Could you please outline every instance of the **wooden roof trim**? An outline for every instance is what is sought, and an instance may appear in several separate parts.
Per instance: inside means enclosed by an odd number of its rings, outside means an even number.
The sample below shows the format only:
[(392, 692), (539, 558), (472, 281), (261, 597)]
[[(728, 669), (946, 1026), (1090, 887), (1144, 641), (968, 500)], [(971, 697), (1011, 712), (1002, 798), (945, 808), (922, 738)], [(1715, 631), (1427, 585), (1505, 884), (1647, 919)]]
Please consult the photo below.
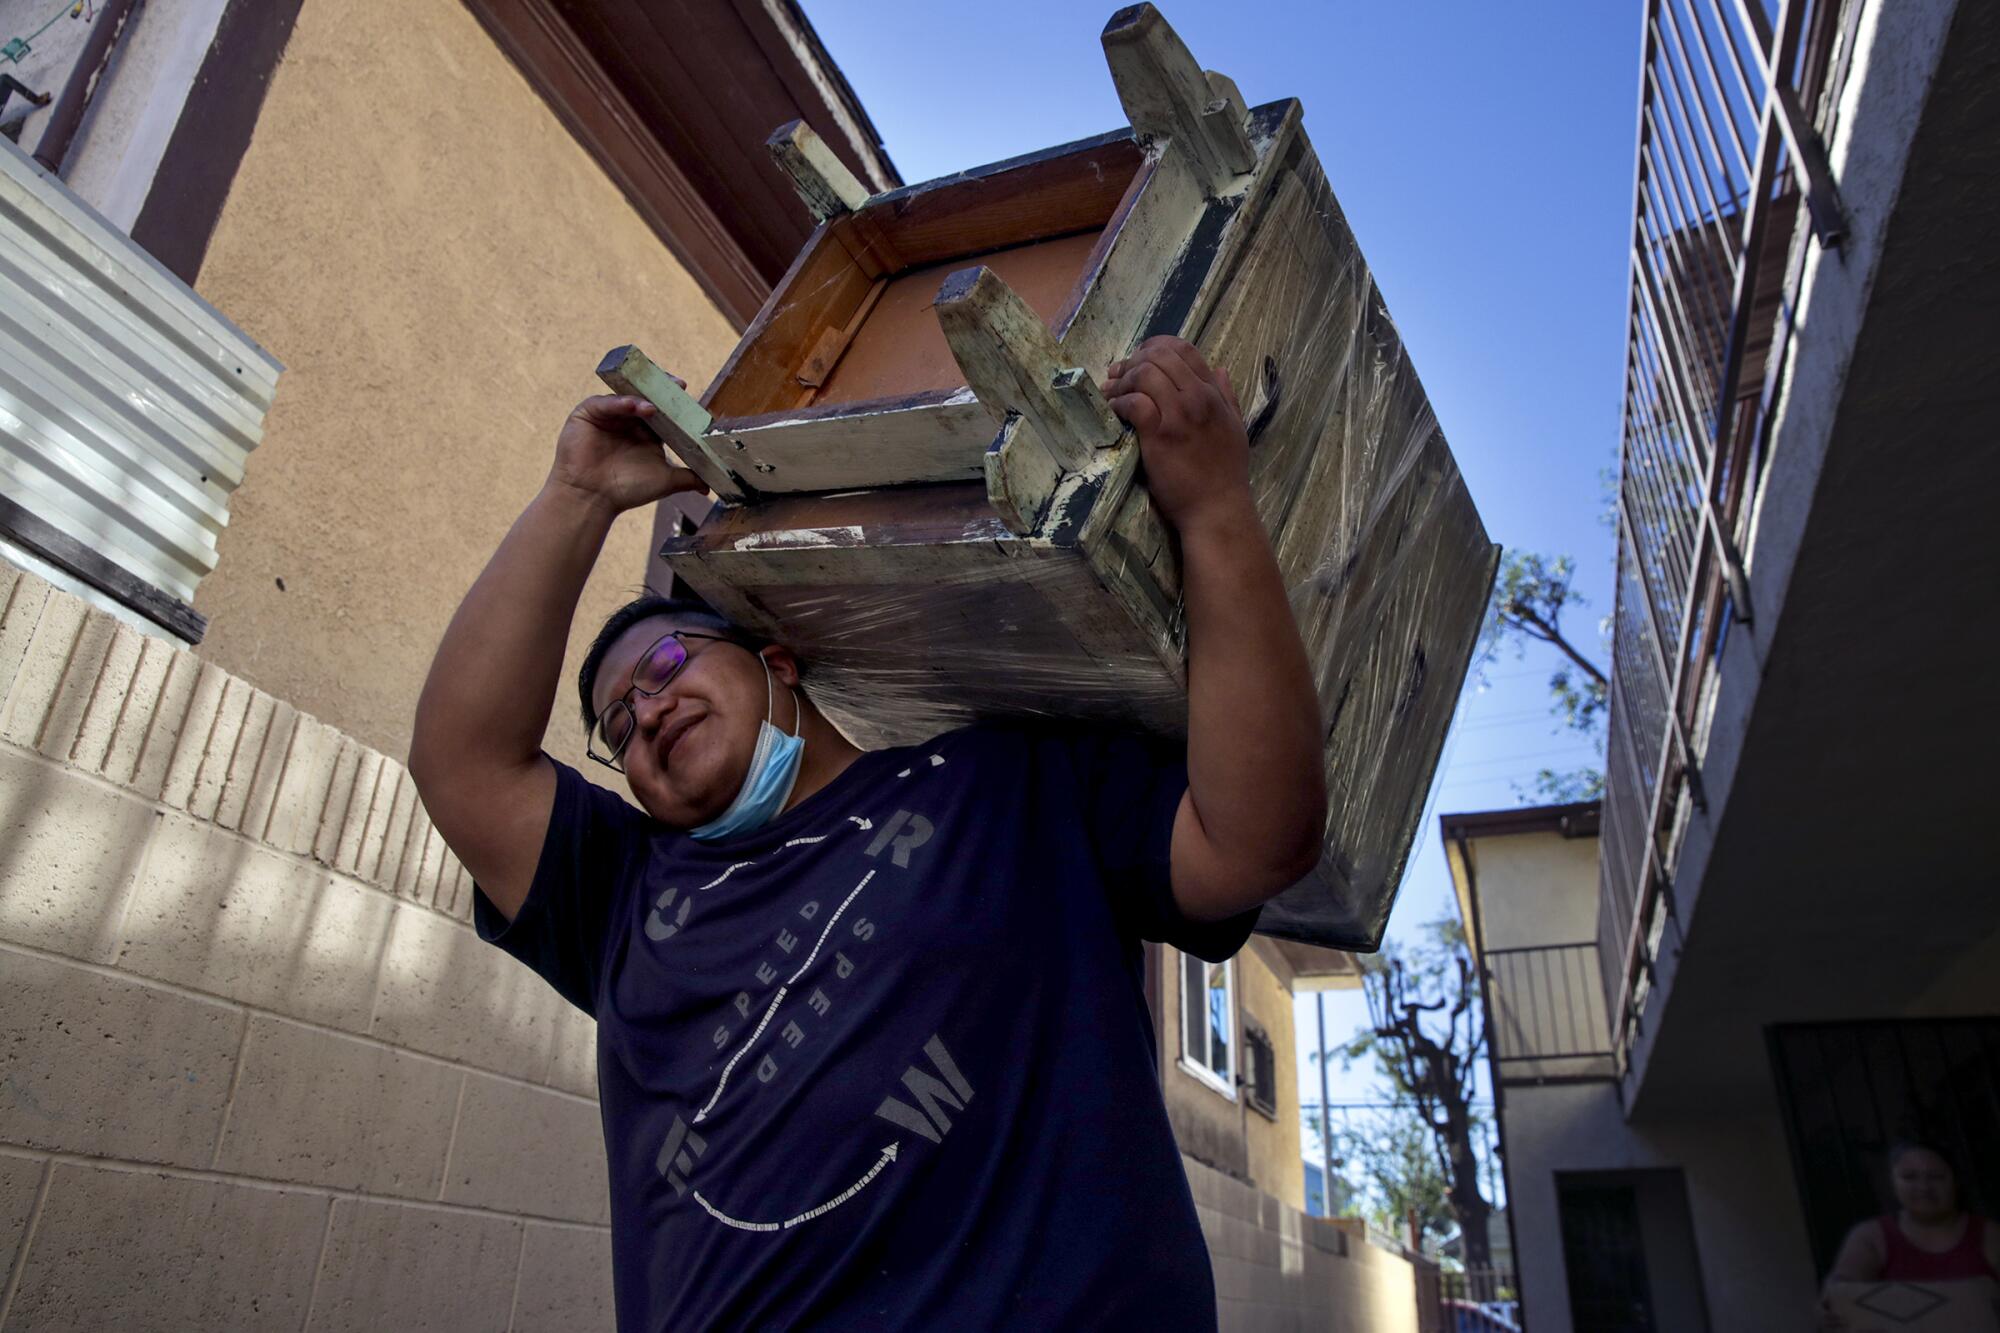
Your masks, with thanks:
[(551, 108), (738, 329), (746, 327), (771, 290), (731, 231), (702, 198), (681, 168), (548, 0), (465, 0), (468, 8)]
[(1447, 848), (1458, 838), (1472, 839), (1520, 834), (1552, 832), (1567, 838), (1599, 836), (1601, 801), (1563, 804), (1525, 807), (1493, 811), (1446, 814), (1439, 817), (1440, 832)]
[[(875, 194), (899, 188), (903, 183), (873, 123), (839, 66), (833, 60), (796, 0), (732, 0), (748, 28), (755, 34), (801, 106), (810, 106), (815, 99), (824, 106), (840, 132), (838, 147), (849, 148), (865, 184)], [(787, 63), (764, 41), (767, 33), (777, 38), (796, 64)]]

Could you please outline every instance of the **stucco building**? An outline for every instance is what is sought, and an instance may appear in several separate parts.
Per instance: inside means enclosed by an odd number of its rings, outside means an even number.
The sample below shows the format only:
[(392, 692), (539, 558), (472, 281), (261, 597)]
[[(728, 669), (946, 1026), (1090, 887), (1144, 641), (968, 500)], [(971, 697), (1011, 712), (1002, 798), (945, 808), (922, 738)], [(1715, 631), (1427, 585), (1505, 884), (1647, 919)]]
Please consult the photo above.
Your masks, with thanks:
[(1434, 1271), (1378, 1243), (1363, 1223), (1307, 1215), (1293, 1000), (1295, 993), (1360, 984), (1350, 955), (1254, 935), (1249, 945), (1226, 964), (1209, 964), (1166, 946), (1148, 945), (1148, 994), (1152, 996), (1164, 1096), (1213, 1256), (1224, 1328), (1343, 1326), (1387, 1330), (1429, 1328), (1436, 1315)]
[[(1602, 804), (1444, 815), (1441, 830), (1486, 989), (1509, 1202), (1527, 1327), (1754, 1330), (1813, 1327), (1822, 1284), (1850, 1227), (1896, 1209), (1886, 1169), (1896, 1139), (1929, 1139), (1952, 1161), (1963, 1203), (1990, 1216), (2000, 1195), (2000, 910), (1985, 845), (1992, 729), (1974, 708), (2000, 646), (1981, 591), (2000, 585), (1988, 514), (2000, 413), (1979, 329), (2000, 294), (2000, 239), (1991, 210), (1967, 206), (1967, 186), (2000, 168), (1991, 92), (2000, 8), (1967, 0), (1834, 0), (1721, 10), (1649, 0), (1643, 68), (1606, 793)], [(1888, 1290), (1884, 1317), (1906, 1317), (1944, 1297)]]

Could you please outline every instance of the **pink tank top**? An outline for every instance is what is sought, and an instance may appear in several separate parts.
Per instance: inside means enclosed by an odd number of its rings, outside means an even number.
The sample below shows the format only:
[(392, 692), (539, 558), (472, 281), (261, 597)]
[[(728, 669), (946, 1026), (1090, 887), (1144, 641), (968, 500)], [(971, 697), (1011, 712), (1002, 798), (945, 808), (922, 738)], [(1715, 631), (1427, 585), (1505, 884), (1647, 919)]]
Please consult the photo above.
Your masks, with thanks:
[(1940, 1281), (1999, 1276), (1987, 1261), (1984, 1252), (1984, 1218), (1969, 1214), (1960, 1239), (1951, 1249), (1939, 1252), (1926, 1250), (1914, 1245), (1899, 1227), (1895, 1213), (1880, 1218), (1885, 1244), (1885, 1263), (1881, 1276), (1882, 1280)]

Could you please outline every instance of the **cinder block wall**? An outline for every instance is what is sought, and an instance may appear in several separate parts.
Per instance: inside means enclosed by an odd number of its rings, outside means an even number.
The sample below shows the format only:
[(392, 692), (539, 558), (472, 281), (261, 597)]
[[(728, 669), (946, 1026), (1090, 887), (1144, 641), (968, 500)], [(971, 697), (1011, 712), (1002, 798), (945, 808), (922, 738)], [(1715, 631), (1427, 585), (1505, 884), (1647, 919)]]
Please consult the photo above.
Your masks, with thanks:
[(473, 936), (470, 879), (428, 823), (403, 767), (205, 662), (0, 564), (0, 1273), (0, 1328), (584, 1329), (611, 1326), (607, 1189), (596, 1102), (593, 1027), (532, 975)]
[(1348, 1329), (1380, 1333), (1430, 1333), (1439, 1327), (1436, 1308), (1420, 1301), (1419, 1275), (1413, 1263), (1325, 1220), (1309, 1216), (1248, 1185), (1185, 1156), (1183, 1160), (1214, 1264), (1221, 1333), (1301, 1333), (1305, 1330)]
[[(0, 563), (0, 1330), (190, 1328), (561, 1330), (611, 1328), (608, 1193), (595, 1093), (594, 1028), (531, 974), (472, 934), (472, 883), (425, 818), (403, 767), (216, 667)], [(1213, 1257), (1224, 1330), (1348, 1327), (1402, 1333), (1420, 1329), (1412, 1265), (1192, 1159), (1184, 1159)]]

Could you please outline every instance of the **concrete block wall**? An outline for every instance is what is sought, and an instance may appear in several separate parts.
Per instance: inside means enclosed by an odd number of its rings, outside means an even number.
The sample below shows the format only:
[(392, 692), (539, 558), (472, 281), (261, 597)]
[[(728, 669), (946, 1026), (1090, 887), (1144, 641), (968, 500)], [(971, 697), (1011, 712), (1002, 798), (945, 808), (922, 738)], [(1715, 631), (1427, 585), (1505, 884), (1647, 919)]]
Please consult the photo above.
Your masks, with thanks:
[(402, 766), (174, 645), (133, 630), (33, 577), (0, 565), (0, 1328), (610, 1328), (608, 1197), (596, 1102), (593, 1026), (528, 972), (473, 936), (471, 880), (431, 827)]
[(1406, 1259), (1341, 1229), (1334, 1222), (1305, 1214), (1224, 1173), (1186, 1156), (1182, 1157), (1214, 1266), (1221, 1333), (1322, 1333), (1326, 1330), (1353, 1330), (1360, 1333), (1427, 1333), (1436, 1326), (1434, 1312), (1424, 1309), (1417, 1268)]

